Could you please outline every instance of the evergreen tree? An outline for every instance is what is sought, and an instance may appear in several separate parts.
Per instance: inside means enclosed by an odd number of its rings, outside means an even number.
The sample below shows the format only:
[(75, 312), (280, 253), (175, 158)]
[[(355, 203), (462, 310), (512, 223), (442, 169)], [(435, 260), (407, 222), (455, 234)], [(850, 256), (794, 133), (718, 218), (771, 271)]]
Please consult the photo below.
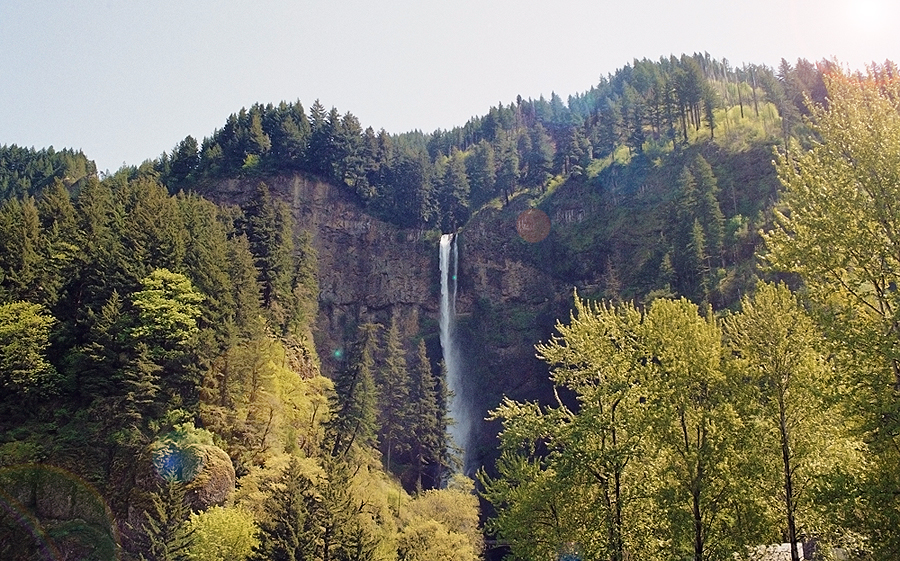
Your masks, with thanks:
[(224, 349), (227, 329), (222, 329), (228, 322), (235, 308), (232, 279), (229, 273), (229, 251), (226, 226), (220, 219), (215, 205), (195, 195), (179, 194), (176, 200), (180, 222), (183, 226), (185, 245), (183, 264), (194, 286), (204, 296), (199, 319), (200, 334), (199, 349), (204, 367)]
[(260, 106), (256, 103), (250, 110), (247, 115), (247, 146), (245, 150), (247, 156), (252, 156), (263, 157), (271, 148), (271, 140), (263, 129), (262, 122), (262, 115)]
[(482, 140), (472, 149), (472, 153), (465, 159), (467, 176), (469, 180), (472, 205), (477, 207), (491, 199), (495, 194), (496, 170), (495, 155), (493, 147), (490, 143)]
[(310, 135), (310, 124), (303, 108), (299, 102), (289, 105), (282, 103), (277, 109), (271, 126), (272, 130), (268, 132), (272, 142), (271, 156), (276, 166), (289, 169), (300, 169), (305, 161), (307, 147)]
[(87, 401), (97, 397), (121, 395), (121, 388), (115, 386), (122, 369), (130, 359), (129, 339), (126, 334), (131, 326), (131, 322), (124, 312), (124, 303), (118, 292), (114, 291), (98, 311), (88, 310), (85, 315), (85, 322), (89, 327), (80, 344), (70, 350), (65, 361), (69, 386), (72, 392)]
[(696, 181), (696, 216), (700, 221), (703, 229), (709, 256), (721, 259), (723, 254), (724, 232), (724, 216), (721, 210), (717, 197), (719, 190), (716, 178), (710, 165), (702, 155), (697, 154), (691, 165), (692, 174)]
[(565, 175), (581, 173), (586, 162), (590, 158), (587, 141), (579, 127), (573, 126), (568, 128), (557, 148), (555, 165), (554, 167), (557, 172)]
[(377, 333), (381, 325), (368, 323), (360, 326), (358, 330), (358, 338), (352, 345), (335, 377), (334, 384), (334, 393), (330, 398), (330, 408), (333, 414), (326, 427), (326, 446), (330, 454), (335, 457), (348, 455), (354, 445), (364, 448), (374, 443), (376, 439), (377, 401), (377, 390), (375, 384), (375, 363), (374, 354), (377, 342)]
[(162, 368), (152, 360), (151, 354), (146, 344), (138, 343), (133, 353), (134, 357), (121, 370), (117, 377), (120, 381), (120, 394), (117, 399), (118, 407), (121, 416), (116, 419), (117, 424), (123, 428), (143, 433), (147, 433), (147, 426), (151, 421), (160, 417), (165, 407), (163, 400), (160, 376)]
[(507, 142), (502, 145), (499, 155), (499, 161), (496, 182), (496, 188), (503, 193), (507, 204), (510, 197), (518, 187), (519, 175), (519, 159), (517, 150), (512, 144)]
[(438, 196), (438, 200), (441, 211), (443, 227), (444, 231), (453, 231), (463, 225), (468, 218), (470, 186), (466, 171), (463, 153), (454, 149), (448, 161), (444, 171)]
[(227, 262), (234, 306), (231, 321), (235, 327), (238, 337), (245, 339), (252, 339), (261, 335), (264, 328), (264, 321), (261, 315), (262, 293), (254, 258), (249, 241), (246, 235), (242, 234), (228, 240), (228, 257)]
[(543, 186), (546, 182), (550, 175), (552, 168), (554, 153), (554, 149), (551, 138), (544, 128), (540, 123), (536, 123), (528, 132), (528, 137), (530, 141), (530, 148), (526, 154), (524, 159), (528, 170), (526, 179), (526, 183), (533, 186)]
[(191, 513), (185, 497), (185, 484), (172, 477), (167, 477), (156, 492), (151, 495), (151, 508), (147, 511), (143, 527), (147, 541), (149, 558), (141, 555), (142, 561), (189, 561), (189, 549), (193, 543), (193, 534), (184, 524)]
[(294, 258), (294, 244), (290, 211), (286, 204), (272, 196), (268, 188), (264, 183), (260, 183), (246, 210), (245, 232), (250, 243), (250, 248), (255, 258), (261, 289), (262, 302), (274, 327), (278, 327), (282, 333), (286, 332), (291, 322), (291, 312), (294, 308), (293, 282), (296, 265)]
[(355, 191), (364, 192), (368, 191), (366, 170), (368, 163), (365, 151), (363, 132), (359, 121), (355, 116), (348, 112), (341, 118), (340, 125), (336, 130), (333, 166), (333, 176), (336, 181), (349, 187)]
[(164, 180), (174, 191), (187, 185), (192, 175), (197, 168), (200, 160), (199, 153), (199, 147), (196, 139), (189, 135), (173, 149), (169, 162), (169, 173), (164, 176)]
[(430, 175), (430, 165), (425, 154), (403, 151), (392, 163), (385, 182), (382, 186), (382, 197), (384, 209), (401, 227), (417, 227), (430, 222), (436, 213), (436, 205), (434, 189)]
[(4, 202), (0, 210), (0, 298), (6, 301), (15, 300), (44, 301), (48, 299), (42, 288), (42, 272), (45, 258), (42, 254), (43, 242), (38, 211), (34, 199), (30, 197), (23, 200), (13, 199)]
[(622, 99), (622, 111), (624, 119), (624, 125), (627, 131), (625, 141), (626, 145), (634, 152), (640, 153), (643, 149), (643, 145), (646, 140), (644, 128), (646, 120), (646, 105), (644, 99), (638, 91), (627, 82), (624, 85)]
[(56, 181), (44, 191), (38, 204), (42, 232), (49, 258), (44, 261), (42, 286), (46, 305), (52, 309), (63, 296), (62, 290), (69, 280), (77, 275), (75, 264), (81, 250), (76, 244), (78, 237), (76, 212), (68, 190), (60, 179)]
[(688, 121), (698, 131), (700, 126), (700, 109), (703, 99), (705, 79), (699, 65), (695, 59), (683, 54), (676, 67), (674, 83), (682, 124), (683, 139), (686, 145), (688, 138)]
[(321, 558), (319, 544), (322, 539), (323, 530), (320, 524), (322, 498), (304, 467), (296, 457), (293, 457), (279, 480), (270, 482), (265, 503), (266, 519), (260, 521), (260, 543), (251, 558), (258, 561), (310, 561)]
[(672, 255), (673, 265), (676, 273), (678, 290), (685, 295), (691, 294), (692, 287), (695, 281), (695, 269), (689, 249), (689, 245), (692, 241), (693, 225), (697, 215), (698, 203), (698, 196), (695, 178), (687, 166), (683, 166), (676, 180), (676, 196), (673, 209), (671, 222), (674, 230), (671, 235), (673, 247)]
[(320, 515), (317, 522), (322, 532), (320, 542), (320, 550), (315, 558), (324, 561), (375, 561), (380, 540), (372, 531), (372, 518), (365, 511), (366, 504), (354, 495), (351, 482), (356, 468), (344, 458), (329, 457), (323, 461), (326, 477), (321, 486), (321, 504)]
[(121, 217), (121, 223), (116, 231), (123, 247), (124, 253), (115, 266), (133, 282), (145, 277), (154, 269), (165, 268), (178, 271), (182, 265), (185, 253), (185, 228), (180, 216), (177, 202), (156, 179), (140, 177), (130, 181), (123, 177), (124, 184), (115, 189), (118, 211), (125, 213)]
[(410, 427), (406, 435), (412, 458), (415, 477), (415, 487), (418, 492), (423, 490), (423, 477), (426, 467), (438, 465), (444, 453), (446, 442), (441, 422), (444, 416), (439, 408), (436, 391), (436, 382), (427, 353), (424, 339), (420, 339), (417, 348), (416, 362), (410, 382), (408, 415)]
[(686, 257), (687, 295), (697, 302), (707, 302), (709, 295), (708, 273), (709, 273), (706, 239), (702, 227), (696, 218), (692, 224), (689, 240), (686, 249)]
[(707, 82), (704, 84), (703, 91), (703, 101), (704, 117), (710, 130), (710, 140), (714, 140), (715, 118), (715, 110), (718, 105), (718, 101), (715, 89)]
[(380, 441), (386, 469), (391, 472), (392, 466), (391, 462), (394, 452), (403, 453), (408, 449), (408, 441), (403, 437), (409, 426), (409, 411), (410, 387), (404, 348), (401, 341), (396, 317), (393, 317), (387, 334), (384, 365), (379, 370), (377, 379), (378, 389)]
[(336, 108), (332, 108), (329, 112), (325, 113), (324, 108), (317, 100), (311, 109), (311, 131), (307, 154), (308, 163), (307, 168), (312, 172), (319, 175), (328, 180), (342, 182), (343, 178), (338, 175), (340, 171), (340, 143), (344, 135), (342, 119)]

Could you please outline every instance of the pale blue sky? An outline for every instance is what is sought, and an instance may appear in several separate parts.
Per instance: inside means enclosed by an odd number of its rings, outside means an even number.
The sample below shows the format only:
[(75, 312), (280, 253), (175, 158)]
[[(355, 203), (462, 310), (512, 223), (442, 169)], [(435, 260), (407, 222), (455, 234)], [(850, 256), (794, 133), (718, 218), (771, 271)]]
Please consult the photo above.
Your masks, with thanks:
[(355, 114), (363, 125), (395, 133), (418, 129), (428, 132), (463, 124), (470, 116), (485, 114), (490, 106), (556, 92), (563, 97), (589, 89), (599, 78), (636, 59), (706, 51), (716, 58), (776, 66), (780, 60), (835, 58), (856, 70), (869, 61), (900, 60), (900, 3), (896, 0), (762, 0), (739, 2), (704, 0), (554, 0), (389, 0), (0, 0), (0, 144), (81, 149), (105, 171), (159, 156), (189, 134), (201, 139), (223, 125), (228, 115), (256, 102), (301, 101), (307, 109), (315, 100)]

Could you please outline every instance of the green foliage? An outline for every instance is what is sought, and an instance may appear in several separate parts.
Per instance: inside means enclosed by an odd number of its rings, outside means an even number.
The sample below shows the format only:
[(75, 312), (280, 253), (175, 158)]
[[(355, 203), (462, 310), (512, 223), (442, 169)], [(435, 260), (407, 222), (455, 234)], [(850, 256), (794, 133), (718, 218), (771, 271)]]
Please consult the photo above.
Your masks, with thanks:
[(280, 481), (271, 483), (265, 506), (267, 518), (260, 521), (260, 542), (254, 553), (254, 559), (301, 560), (314, 559), (319, 550), (318, 545), (320, 530), (317, 518), (320, 514), (321, 506), (321, 498), (312, 479), (304, 472), (302, 464), (297, 459), (292, 459)]
[(4, 402), (14, 399), (30, 398), (35, 395), (44, 397), (53, 392), (57, 379), (56, 371), (47, 359), (46, 352), (50, 343), (49, 338), (50, 330), (56, 321), (41, 305), (24, 302), (0, 303), (0, 373), (4, 396)]
[(334, 382), (334, 393), (330, 398), (330, 408), (333, 414), (327, 425), (326, 432), (327, 445), (330, 454), (337, 457), (346, 455), (356, 446), (365, 449), (376, 441), (377, 399), (374, 368), (375, 364), (374, 354), (377, 332), (381, 326), (377, 324), (364, 324), (359, 327), (359, 338), (347, 352), (342, 367), (336, 375)]
[(265, 513), (260, 522), (260, 545), (255, 549), (254, 559), (310, 560), (317, 559), (354, 559), (362, 561), (376, 559), (380, 539), (374, 530), (371, 517), (365, 510), (365, 504), (358, 499), (353, 485), (348, 484), (353, 478), (349, 465), (341, 459), (325, 459), (321, 466), (298, 460), (295, 456), (277, 477), (268, 481), (268, 492), (263, 508)]
[(848, 451), (860, 446), (845, 427), (835, 398), (842, 389), (840, 381), (822, 354), (821, 334), (796, 298), (784, 284), (775, 285), (760, 283), (754, 295), (743, 298), (740, 313), (728, 316), (723, 322), (726, 338), (736, 360), (734, 364), (748, 383), (743, 389), (749, 393), (749, 415), (756, 418), (764, 436), (761, 443), (765, 447), (764, 460), (769, 472), (780, 471), (779, 476), (770, 476), (772, 481), (780, 480), (780, 493), (772, 489), (771, 494), (782, 496), (781, 513), (788, 542), (798, 543), (800, 531), (818, 534), (820, 540), (846, 544), (846, 531), (833, 526), (835, 519), (827, 513), (835, 506), (820, 496), (810, 496), (843, 465), (852, 469), (858, 466), (859, 455)]
[(181, 274), (172, 272), (166, 269), (157, 269), (140, 281), (143, 289), (134, 293), (132, 297), (132, 303), (138, 311), (138, 321), (132, 332), (133, 337), (158, 345), (163, 350), (173, 350), (188, 344), (198, 332), (197, 319), (200, 315), (199, 305), (203, 300), (203, 296), (195, 290), (188, 278)]
[(438, 200), (441, 214), (443, 218), (442, 227), (447, 231), (454, 231), (467, 221), (469, 213), (470, 183), (467, 173), (463, 153), (455, 149), (451, 154), (445, 168), (438, 192)]
[[(125, 170), (102, 181), (88, 177), (73, 198), (62, 182), (50, 183), (39, 200), (9, 200), (0, 208), (0, 227), (10, 234), (0, 241), (0, 299), (4, 385), (2, 462), (51, 460), (99, 483), (116, 516), (136, 522), (124, 546), (130, 556), (172, 556), (171, 543), (178, 542), (173, 503), (160, 488), (158, 501), (140, 502), (134, 479), (155, 459), (145, 452), (154, 440), (158, 466), (185, 479), (198, 469), (199, 455), (172, 434), (160, 435), (189, 420), (201, 420), (216, 433), (216, 442), (229, 450), (242, 474), (275, 453), (315, 454), (322, 444), (330, 382), (318, 375), (315, 352), (309, 343), (316, 293), (315, 255), (306, 236), (295, 245), (290, 212), (272, 202), (277, 229), (266, 236), (257, 222), (255, 246), (241, 232), (240, 210), (221, 208), (194, 195), (169, 196), (148, 170)], [(279, 299), (263, 302), (255, 262), (276, 263), (280, 254), (288, 280), (277, 287)], [(82, 531), (62, 524), (59, 531), (72, 536)], [(286, 332), (284, 341), (269, 334)], [(178, 455), (177, 467), (166, 462)]]
[(411, 517), (405, 524), (398, 538), (399, 559), (455, 559), (462, 560), (479, 558), (484, 547), (482, 534), (479, 527), (479, 510), (478, 499), (474, 491), (474, 482), (463, 475), (457, 474), (452, 477), (445, 489), (434, 489), (420, 493), (407, 507)]
[(190, 561), (190, 548), (194, 542), (194, 535), (192, 529), (184, 523), (191, 513), (185, 498), (185, 484), (174, 477), (165, 478), (158, 490), (151, 494), (151, 506), (143, 523), (143, 529), (147, 544), (147, 556), (141, 555), (142, 561)]
[(898, 244), (896, 237), (898, 215), (892, 201), (897, 199), (900, 142), (900, 113), (896, 110), (900, 94), (895, 81), (881, 81), (876, 72), (867, 79), (846, 77), (836, 72), (827, 78), (828, 106), (810, 104), (811, 125), (819, 140), (809, 151), (799, 152), (796, 145), (778, 158), (778, 174), (784, 186), (784, 207), (777, 211), (775, 229), (766, 236), (767, 260), (774, 268), (799, 274), (806, 285), (818, 319), (834, 350), (851, 392), (850, 412), (862, 416), (861, 436), (865, 438), (873, 454), (867, 481), (861, 485), (859, 500), (863, 508), (855, 526), (872, 537), (874, 548), (883, 559), (894, 558), (900, 551), (900, 543), (891, 528), (896, 528), (898, 508), (895, 496), (887, 489), (894, 489), (900, 461), (895, 443), (900, 420), (900, 403), (896, 395), (900, 379), (900, 358), (898, 354), (897, 292)]
[[(557, 324), (558, 335), (537, 347), (538, 356), (552, 365), (557, 402), (552, 408), (506, 400), (490, 414), (503, 422), (497, 478), (480, 473), (484, 496), (498, 510), (488, 529), (510, 542), (513, 554), (521, 558), (547, 558), (572, 545), (589, 558), (625, 559), (631, 556), (655, 558), (719, 558), (772, 539), (769, 504), (780, 492), (765, 483), (771, 472), (762, 467), (777, 457), (756, 452), (758, 395), (740, 391), (742, 380), (726, 361), (722, 346), (722, 334), (716, 319), (701, 317), (696, 306), (685, 300), (656, 299), (644, 311), (630, 304), (612, 305), (590, 303), (576, 298), (575, 309), (568, 325)], [(576, 409), (558, 397), (563, 389), (574, 394)]]
[(216, 506), (199, 513), (192, 513), (186, 524), (193, 536), (193, 542), (189, 549), (189, 556), (192, 561), (220, 561), (224, 560), (245, 561), (259, 544), (258, 531), (254, 517), (247, 511), (239, 507), (224, 507)]
[[(423, 476), (428, 465), (440, 465), (447, 446), (441, 411), (438, 402), (437, 385), (428, 356), (424, 340), (420, 339), (417, 349), (416, 362), (410, 378), (408, 417), (408, 427), (406, 431), (406, 441), (409, 448), (415, 476), (415, 489), (420, 492), (423, 488)], [(437, 482), (432, 482), (434, 488)]]
[(37, 207), (33, 198), (28, 198), (21, 201), (14, 199), (5, 202), (0, 209), (0, 257), (0, 264), (5, 273), (0, 279), (0, 293), (7, 299), (34, 300), (43, 297), (44, 301), (52, 299), (52, 295), (45, 294), (41, 284), (43, 279), (46, 257), (42, 251), (44, 243), (40, 231), (40, 224)]
[[(554, 366), (552, 377), (554, 383), (575, 391), (579, 404), (577, 412), (559, 400), (555, 407), (544, 410), (535, 404), (521, 404), (506, 400), (491, 416), (504, 422), (500, 436), (503, 455), (498, 463), (499, 482), (481, 474), (486, 497), (499, 512), (491, 527), (502, 538), (511, 538), (514, 555), (525, 557), (551, 556), (566, 543), (580, 543), (593, 555), (623, 560), (633, 524), (628, 515), (632, 510), (631, 498), (639, 476), (632, 474), (643, 436), (642, 370), (636, 330), (641, 320), (640, 312), (629, 306), (618, 308), (590, 304), (576, 298), (575, 312), (569, 325), (556, 325), (560, 335), (537, 347), (539, 356)], [(571, 501), (578, 501), (580, 514), (566, 509), (561, 514), (556, 510)], [(543, 442), (548, 448), (548, 453), (542, 460), (537, 448)], [(534, 503), (541, 495), (548, 500), (542, 507)]]
[(464, 536), (449, 530), (436, 520), (416, 519), (405, 526), (398, 537), (398, 554), (397, 559), (401, 561), (468, 561), (478, 558), (471, 545), (467, 541)]
[(205, 425), (226, 441), (225, 448), (234, 460), (238, 473), (244, 473), (250, 466), (263, 463), (269, 456), (286, 452), (311, 454), (317, 451), (324, 437), (322, 423), (328, 418), (327, 396), (332, 390), (331, 381), (319, 375), (300, 377), (297, 372), (284, 366), (290, 351), (281, 343), (268, 336), (246, 341), (229, 348), (206, 375), (201, 393), (201, 416)]
[(88, 160), (82, 152), (68, 149), (57, 151), (51, 147), (39, 150), (20, 147), (14, 144), (0, 146), (0, 201), (32, 195), (38, 195), (40, 191), (50, 186), (58, 179), (69, 185), (74, 184), (87, 177), (96, 175), (97, 170), (93, 162)]
[(378, 423), (381, 436), (381, 446), (387, 471), (391, 471), (391, 459), (394, 452), (407, 452), (410, 444), (404, 436), (410, 425), (410, 383), (404, 349), (400, 338), (399, 327), (395, 316), (388, 330), (385, 348), (385, 357), (384, 366), (379, 370), (376, 380), (378, 391)]
[(720, 557), (741, 549), (746, 541), (764, 537), (764, 529), (735, 524), (744, 508), (740, 480), (746, 477), (741, 447), (743, 425), (731, 396), (737, 380), (730, 378), (722, 362), (721, 333), (714, 319), (700, 317), (696, 306), (683, 299), (676, 301), (661, 299), (653, 302), (645, 320), (651, 381), (647, 401), (652, 416), (653, 440), (662, 461), (657, 467), (660, 478), (656, 485), (657, 502), (665, 516), (662, 524), (669, 537), (672, 556), (692, 551), (694, 560), (705, 556)]
[[(119, 520), (144, 518), (145, 539), (126, 544), (126, 556), (245, 558), (260, 526), (256, 558), (403, 559), (474, 559), (481, 553), (477, 505), (469, 487), (432, 490), (446, 475), (445, 392), (421, 341), (413, 363), (395, 325), (381, 334), (370, 323), (355, 334), (333, 383), (319, 375), (312, 337), (318, 291), (311, 235), (295, 231), (290, 208), (262, 183), (244, 209), (218, 207), (187, 191), (215, 188), (220, 179), (292, 172), (312, 174), (341, 187), (371, 214), (407, 228), (460, 228), (476, 214), (511, 225), (522, 209), (539, 205), (554, 221), (550, 236), (538, 245), (496, 235), (497, 254), (539, 265), (552, 276), (617, 300), (645, 296), (650, 307), (578, 303), (571, 324), (537, 350), (552, 367), (559, 398), (552, 407), (506, 401), (493, 414), (504, 422), (497, 478), (483, 476), (484, 494), (498, 509), (492, 526), (522, 558), (555, 558), (572, 551), (605, 558), (726, 557), (746, 544), (772, 541), (793, 510), (802, 532), (841, 544), (853, 538), (828, 510), (890, 555), (896, 518), (892, 503), (899, 473), (890, 435), (895, 432), (893, 251), (867, 249), (891, 239), (891, 189), (874, 190), (864, 201), (846, 233), (866, 243), (822, 257), (813, 249), (846, 240), (837, 235), (799, 247), (819, 259), (838, 258), (840, 289), (816, 283), (826, 275), (801, 271), (830, 340), (842, 380), (824, 365), (797, 305), (763, 288), (726, 322), (726, 348), (714, 320), (686, 301), (660, 300), (677, 293), (720, 308), (737, 303), (756, 280), (750, 260), (774, 190), (770, 146), (803, 129), (800, 114), (826, 115), (803, 105), (804, 93), (822, 103), (827, 65), (736, 68), (698, 54), (629, 63), (583, 94), (502, 104), (452, 130), (394, 135), (363, 128), (354, 116), (315, 102), (307, 113), (299, 102), (243, 108), (202, 143), (189, 136), (158, 160), (99, 180), (81, 153), (0, 148), (0, 262), (0, 311), (34, 305), (15, 317), (0, 317), (5, 384), (4, 400), (29, 414), (3, 415), (0, 463), (53, 460), (99, 482)], [(197, 471), (197, 457), (180, 453), (214, 441), (229, 452), (239, 477), (238, 508), (215, 508), (187, 517), (182, 489), (161, 487), (149, 503), (139, 504), (130, 492), (147, 461), (182, 479)], [(776, 416), (776, 377), (761, 366), (791, 355), (798, 352), (784, 407)], [(537, 333), (535, 314), (519, 306), (494, 315), (515, 324), (519, 342)], [(850, 171), (811, 167), (840, 158), (819, 147), (806, 175), (842, 180)], [(880, 168), (869, 145), (852, 157), (890, 185), (891, 158)], [(86, 541), (91, 530), (69, 520), (49, 537)], [(862, 129), (890, 151), (894, 122)], [(806, 206), (784, 211), (787, 237), (797, 236)], [(386, 464), (417, 497), (412, 498), (379, 470), (378, 447)], [(828, 147), (832, 133), (871, 125), (855, 121), (817, 130)], [(853, 179), (826, 193), (854, 203)], [(782, 470), (801, 484), (779, 498)], [(881, 106), (867, 98), (859, 106), (881, 116)], [(881, 79), (881, 94), (893, 100), (891, 81)], [(867, 429), (848, 438), (840, 424)], [(781, 419), (795, 419), (786, 438)], [(795, 320), (795, 331), (780, 330), (787, 319)]]
[(472, 152), (465, 160), (467, 173), (469, 180), (472, 205), (476, 207), (493, 198), (495, 192), (496, 170), (494, 147), (489, 143), (483, 140), (475, 146)]
[[(197, 146), (190, 136), (153, 164), (171, 191), (193, 187), (207, 188), (221, 178), (298, 171), (314, 175), (346, 189), (378, 217), (406, 228), (440, 224), (445, 230), (460, 227), (474, 209), (502, 193), (506, 202), (523, 187), (544, 190), (553, 173), (579, 178), (600, 159), (663, 154), (698, 143), (715, 141), (727, 146), (739, 145), (743, 137), (735, 131), (763, 129), (759, 141), (769, 141), (783, 131), (786, 135), (798, 125), (795, 118), (785, 131), (775, 130), (782, 122), (775, 113), (793, 110), (806, 91), (818, 99), (822, 72), (829, 66), (800, 61), (782, 76), (767, 67), (732, 68), (727, 61), (697, 53), (655, 60), (636, 60), (604, 78), (587, 92), (570, 96), (566, 102), (554, 92), (549, 99), (523, 99), (489, 108), (488, 114), (470, 119), (465, 125), (428, 134), (416, 131), (392, 136), (361, 125), (354, 115), (327, 108), (317, 99), (307, 112), (299, 102), (250, 106), (230, 115), (223, 126)], [(755, 112), (743, 112), (745, 94), (753, 98)], [(740, 104), (740, 116), (729, 117), (728, 112)]]

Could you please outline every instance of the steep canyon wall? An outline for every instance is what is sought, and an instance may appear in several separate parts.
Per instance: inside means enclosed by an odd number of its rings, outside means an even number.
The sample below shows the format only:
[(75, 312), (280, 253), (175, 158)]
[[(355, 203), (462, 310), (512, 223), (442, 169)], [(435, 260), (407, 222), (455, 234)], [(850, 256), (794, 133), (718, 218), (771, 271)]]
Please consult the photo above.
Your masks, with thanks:
[[(347, 190), (302, 175), (266, 177), (265, 182), (272, 193), (290, 204), (298, 231), (307, 231), (318, 254), (319, 305), (315, 341), (325, 375), (330, 375), (340, 365), (334, 351), (343, 348), (358, 323), (372, 321), (387, 325), (393, 315), (398, 319), (410, 353), (414, 351), (413, 337), (425, 337), (430, 355), (436, 362), (440, 355), (438, 328), (440, 286), (438, 255), (439, 231), (400, 228), (368, 214)], [(459, 233), (458, 331), (465, 368), (463, 392), (471, 397), (478, 418), (473, 421), (472, 452), (476, 462), (490, 453), (497, 427), (488, 426), (482, 417), (506, 395), (518, 399), (536, 399), (547, 392), (547, 367), (534, 357), (534, 343), (547, 338), (557, 317), (566, 317), (571, 301), (571, 289), (534, 264), (533, 252), (539, 250), (518, 237), (514, 224), (518, 210), (514, 200), (508, 208), (483, 208)], [(211, 197), (234, 203), (244, 203), (260, 180), (242, 179), (217, 184)], [(525, 250), (532, 252), (532, 259), (522, 258)]]

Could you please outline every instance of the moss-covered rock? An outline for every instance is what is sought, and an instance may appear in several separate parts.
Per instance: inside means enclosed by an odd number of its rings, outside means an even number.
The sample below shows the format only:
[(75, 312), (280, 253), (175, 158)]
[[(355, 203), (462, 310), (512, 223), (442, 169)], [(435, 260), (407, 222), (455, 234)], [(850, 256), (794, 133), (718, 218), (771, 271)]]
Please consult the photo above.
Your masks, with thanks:
[(204, 510), (211, 506), (223, 504), (235, 489), (235, 472), (231, 459), (225, 451), (212, 443), (212, 435), (207, 431), (198, 429), (190, 423), (176, 426), (174, 430), (158, 440), (151, 445), (151, 466), (148, 466), (147, 476), (142, 478), (145, 488), (151, 491), (161, 486), (165, 479), (173, 478), (184, 483), (186, 490), (186, 497), (192, 510)]
[(55, 551), (62, 559), (112, 559), (118, 546), (118, 537), (110, 510), (96, 489), (84, 480), (66, 470), (50, 465), (31, 464), (0, 468), (0, 498), (6, 507), (0, 510), (0, 558), (14, 560), (39, 558), (40, 552)]
[(197, 476), (187, 487), (188, 491), (187, 496), (193, 510), (204, 510), (211, 506), (224, 504), (235, 488), (235, 471), (231, 459), (225, 451), (216, 446), (205, 445), (197, 447), (197, 453), (202, 459), (202, 468)]

